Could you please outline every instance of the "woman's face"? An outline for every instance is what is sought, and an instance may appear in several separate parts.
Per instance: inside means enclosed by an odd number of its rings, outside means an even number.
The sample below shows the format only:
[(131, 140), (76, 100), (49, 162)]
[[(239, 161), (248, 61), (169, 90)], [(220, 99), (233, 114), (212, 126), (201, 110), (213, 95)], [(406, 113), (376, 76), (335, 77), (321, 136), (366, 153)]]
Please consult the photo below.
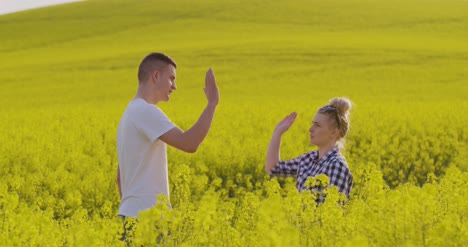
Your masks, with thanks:
[(338, 129), (332, 125), (332, 123), (327, 115), (320, 113), (316, 113), (316, 114), (312, 122), (312, 125), (309, 130), (310, 134), (310, 143), (320, 147), (331, 143), (336, 142), (337, 135)]

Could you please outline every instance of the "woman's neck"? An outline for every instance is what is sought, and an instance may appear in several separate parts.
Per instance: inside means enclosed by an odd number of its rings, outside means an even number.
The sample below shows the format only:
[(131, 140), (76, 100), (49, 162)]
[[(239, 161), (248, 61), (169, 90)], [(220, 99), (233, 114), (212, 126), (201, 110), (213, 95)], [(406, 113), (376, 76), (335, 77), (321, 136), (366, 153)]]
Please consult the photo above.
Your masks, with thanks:
[(324, 156), (336, 146), (336, 142), (333, 142), (326, 144), (318, 147), (319, 159), (319, 160)]

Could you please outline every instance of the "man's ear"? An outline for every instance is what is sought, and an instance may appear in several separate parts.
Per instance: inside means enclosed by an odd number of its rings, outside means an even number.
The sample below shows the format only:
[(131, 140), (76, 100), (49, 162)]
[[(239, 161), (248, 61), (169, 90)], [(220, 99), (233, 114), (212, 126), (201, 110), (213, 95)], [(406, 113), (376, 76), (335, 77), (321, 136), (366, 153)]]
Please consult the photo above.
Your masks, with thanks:
[(160, 75), (160, 71), (156, 69), (156, 70), (153, 71), (152, 75), (154, 79), (158, 79)]

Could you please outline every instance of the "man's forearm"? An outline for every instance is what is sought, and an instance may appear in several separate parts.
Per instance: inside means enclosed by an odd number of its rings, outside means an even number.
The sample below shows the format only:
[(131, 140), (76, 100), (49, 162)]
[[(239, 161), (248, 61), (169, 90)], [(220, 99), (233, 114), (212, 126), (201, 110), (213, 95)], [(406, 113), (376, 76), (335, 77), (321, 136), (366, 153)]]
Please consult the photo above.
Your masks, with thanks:
[(199, 145), (200, 145), (207, 135), (211, 126), (216, 108), (216, 105), (208, 104), (204, 110), (195, 124), (188, 130), (184, 133), (188, 138), (190, 145), (197, 149)]

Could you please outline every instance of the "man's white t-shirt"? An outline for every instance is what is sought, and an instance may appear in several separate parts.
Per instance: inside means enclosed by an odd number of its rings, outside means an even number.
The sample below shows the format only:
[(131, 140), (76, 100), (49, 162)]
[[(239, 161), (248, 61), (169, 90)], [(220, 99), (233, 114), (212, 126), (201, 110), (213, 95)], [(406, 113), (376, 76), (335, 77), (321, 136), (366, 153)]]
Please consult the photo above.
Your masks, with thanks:
[(121, 186), (122, 196), (119, 210), (119, 214), (126, 216), (137, 217), (139, 212), (155, 206), (158, 194), (163, 194), (169, 197), (169, 189), (167, 159), (166, 144), (159, 139), (160, 136), (175, 127), (175, 126), (161, 110), (156, 106), (148, 103), (140, 97), (131, 101), (128, 105), (119, 123), (117, 135), (117, 144)]

